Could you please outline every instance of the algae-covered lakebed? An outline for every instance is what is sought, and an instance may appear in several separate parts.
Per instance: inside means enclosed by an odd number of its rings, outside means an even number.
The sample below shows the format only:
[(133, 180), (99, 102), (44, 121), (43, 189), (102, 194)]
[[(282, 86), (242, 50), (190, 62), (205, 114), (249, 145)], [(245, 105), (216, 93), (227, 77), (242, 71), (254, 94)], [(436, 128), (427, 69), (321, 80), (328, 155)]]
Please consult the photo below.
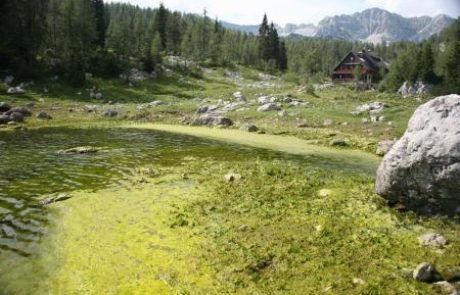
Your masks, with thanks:
[[(314, 147), (289, 138), (261, 135), (249, 135), (241, 132), (179, 127), (133, 125), (122, 128), (78, 128), (52, 127), (26, 131), (0, 131), (0, 294), (347, 294), (424, 294), (432, 291), (429, 286), (406, 279), (404, 270), (426, 260), (436, 263), (441, 271), (459, 264), (459, 225), (453, 221), (401, 214), (388, 208), (383, 200), (373, 193), (374, 172), (379, 159), (365, 153)], [(441, 252), (419, 247), (416, 236), (429, 230), (441, 230), (453, 242)], [(79, 146), (93, 146), (99, 151), (89, 154), (63, 154), (58, 151)], [(40, 199), (65, 192), (71, 199), (43, 206)], [(231, 171), (242, 178), (228, 183), (223, 176)]]

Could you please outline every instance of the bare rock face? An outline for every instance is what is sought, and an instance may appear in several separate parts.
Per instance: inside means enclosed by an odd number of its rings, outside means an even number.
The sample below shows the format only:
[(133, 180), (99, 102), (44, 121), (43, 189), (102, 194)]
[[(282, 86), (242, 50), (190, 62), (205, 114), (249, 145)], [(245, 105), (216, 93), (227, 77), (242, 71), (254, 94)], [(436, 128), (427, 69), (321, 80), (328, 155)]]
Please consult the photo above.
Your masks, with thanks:
[(421, 106), (416, 110), (409, 122), (408, 128), (403, 136), (391, 149), (385, 156), (377, 171), (376, 184), (376, 192), (385, 198), (396, 203), (403, 203), (406, 207), (423, 214), (460, 215), (460, 95), (449, 95), (435, 98)]

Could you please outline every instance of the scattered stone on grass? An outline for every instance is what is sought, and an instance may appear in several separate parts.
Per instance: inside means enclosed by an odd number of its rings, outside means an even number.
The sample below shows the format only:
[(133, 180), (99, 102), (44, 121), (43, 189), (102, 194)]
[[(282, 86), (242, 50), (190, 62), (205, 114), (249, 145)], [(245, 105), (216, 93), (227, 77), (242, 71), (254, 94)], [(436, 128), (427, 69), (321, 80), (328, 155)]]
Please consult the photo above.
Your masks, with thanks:
[(347, 142), (343, 139), (333, 139), (332, 141), (331, 139), (330, 145), (333, 146), (340, 146), (345, 147), (343, 146), (348, 146)]
[(224, 177), (225, 181), (228, 182), (232, 182), (239, 181), (241, 179), (241, 175), (236, 173), (231, 172), (227, 174)]
[(383, 156), (390, 151), (391, 147), (396, 143), (396, 140), (383, 140), (385, 141), (380, 141), (377, 146), (376, 154), (382, 156)]
[(52, 116), (47, 113), (42, 111), (43, 112), (39, 112), (36, 116), (37, 119), (46, 120), (51, 120), (52, 118)]
[(430, 233), (420, 236), (418, 239), (421, 245), (424, 246), (441, 247), (447, 245), (448, 241), (445, 237), (439, 234), (435, 233)]
[(256, 110), (259, 112), (263, 112), (276, 111), (280, 111), (281, 109), (282, 108), (278, 105), (274, 103), (268, 103), (261, 106)]
[(426, 262), (422, 262), (424, 263), (421, 263), (414, 269), (412, 278), (416, 280), (422, 282), (431, 283), (442, 280), (442, 277), (431, 263)]
[(240, 130), (250, 132), (257, 132), (259, 130), (258, 127), (252, 124), (245, 124), (241, 126)]

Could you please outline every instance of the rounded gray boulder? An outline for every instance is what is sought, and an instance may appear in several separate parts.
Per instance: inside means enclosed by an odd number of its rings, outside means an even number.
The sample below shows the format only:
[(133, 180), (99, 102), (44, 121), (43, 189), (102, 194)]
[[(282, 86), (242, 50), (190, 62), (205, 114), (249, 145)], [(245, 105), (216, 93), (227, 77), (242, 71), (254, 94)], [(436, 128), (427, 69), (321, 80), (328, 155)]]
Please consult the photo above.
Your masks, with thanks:
[(409, 122), (407, 130), (401, 139), (397, 141), (383, 159), (377, 171), (376, 184), (376, 192), (391, 202), (402, 203), (408, 208), (423, 214), (460, 215), (460, 95), (448, 95), (436, 98), (420, 106), (415, 112)]

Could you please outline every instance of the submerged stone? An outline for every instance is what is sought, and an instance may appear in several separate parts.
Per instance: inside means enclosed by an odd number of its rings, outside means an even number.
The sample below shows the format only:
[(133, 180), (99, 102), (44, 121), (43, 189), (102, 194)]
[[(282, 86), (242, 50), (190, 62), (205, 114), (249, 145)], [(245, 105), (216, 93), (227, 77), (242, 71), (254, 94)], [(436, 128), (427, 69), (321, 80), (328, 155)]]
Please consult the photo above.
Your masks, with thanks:
[(59, 194), (56, 196), (52, 196), (44, 199), (39, 202), (41, 206), (42, 205), (45, 206), (50, 204), (59, 202), (72, 198), (72, 195), (63, 193), (65, 194)]
[(64, 150), (62, 150), (58, 151), (58, 154), (84, 154), (95, 153), (99, 151), (99, 149), (95, 147), (89, 146), (85, 146), (81, 147), (76, 147)]

